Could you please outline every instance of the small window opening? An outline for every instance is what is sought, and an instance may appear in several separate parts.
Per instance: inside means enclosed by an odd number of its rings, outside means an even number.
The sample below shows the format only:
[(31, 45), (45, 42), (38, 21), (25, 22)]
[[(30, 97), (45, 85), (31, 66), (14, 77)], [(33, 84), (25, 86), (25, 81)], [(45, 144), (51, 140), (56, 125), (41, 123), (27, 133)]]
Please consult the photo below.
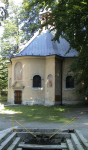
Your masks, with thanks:
[(72, 76), (67, 76), (66, 79), (66, 88), (74, 88), (74, 79), (72, 79), (71, 80)]
[(41, 77), (39, 75), (35, 75), (33, 78), (33, 87), (36, 87), (37, 88), (41, 87)]

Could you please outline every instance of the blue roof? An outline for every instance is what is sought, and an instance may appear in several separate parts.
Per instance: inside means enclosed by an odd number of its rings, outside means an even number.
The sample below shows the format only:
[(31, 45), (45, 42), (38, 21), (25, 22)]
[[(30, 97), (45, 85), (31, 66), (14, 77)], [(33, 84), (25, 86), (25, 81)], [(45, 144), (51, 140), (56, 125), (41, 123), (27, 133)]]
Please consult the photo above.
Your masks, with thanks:
[(57, 55), (63, 57), (74, 57), (78, 56), (78, 52), (74, 49), (72, 47), (68, 53), (68, 51), (70, 46), (69, 44), (64, 38), (60, 37), (59, 41), (61, 42), (56, 41), (52, 41), (52, 38), (54, 38), (55, 33), (54, 31), (50, 32), (49, 29), (43, 29), (41, 33), (39, 35), (39, 31), (38, 30), (35, 34), (23, 48), (19, 53), (14, 56), (14, 57), (27, 56), (44, 56)]

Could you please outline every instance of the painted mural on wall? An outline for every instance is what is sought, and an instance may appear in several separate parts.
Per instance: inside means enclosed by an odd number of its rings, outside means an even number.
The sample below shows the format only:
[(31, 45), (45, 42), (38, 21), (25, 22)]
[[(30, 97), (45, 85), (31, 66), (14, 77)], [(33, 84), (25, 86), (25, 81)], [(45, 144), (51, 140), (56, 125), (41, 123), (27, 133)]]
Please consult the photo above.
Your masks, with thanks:
[(50, 73), (47, 78), (47, 85), (48, 89), (50, 87), (52, 87), (53, 79), (52, 75)]
[(21, 62), (17, 62), (15, 65), (15, 80), (22, 80), (22, 66)]

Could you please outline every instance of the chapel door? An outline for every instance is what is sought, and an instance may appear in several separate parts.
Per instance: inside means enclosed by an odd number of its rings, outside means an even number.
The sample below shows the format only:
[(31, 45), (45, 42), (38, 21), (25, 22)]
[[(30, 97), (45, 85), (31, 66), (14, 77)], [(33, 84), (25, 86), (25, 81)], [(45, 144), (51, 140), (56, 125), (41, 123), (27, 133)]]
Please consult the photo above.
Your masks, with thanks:
[(16, 91), (15, 92), (15, 104), (21, 104), (22, 100), (22, 91), (18, 90)]

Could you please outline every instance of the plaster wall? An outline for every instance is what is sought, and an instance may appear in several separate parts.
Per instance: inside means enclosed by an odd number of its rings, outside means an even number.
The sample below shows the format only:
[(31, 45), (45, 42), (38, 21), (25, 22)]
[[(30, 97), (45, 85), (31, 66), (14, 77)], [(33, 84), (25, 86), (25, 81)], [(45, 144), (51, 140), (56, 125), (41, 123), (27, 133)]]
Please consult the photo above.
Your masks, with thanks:
[[(21, 83), (26, 87), (20, 89), (17, 88), (20, 87), (20, 83), (16, 83), (18, 87), (12, 88), (12, 87), (10, 88), (8, 83), (8, 102), (14, 103), (14, 94), (15, 90), (21, 90), (22, 92), (22, 103), (25, 104), (40, 104), (49, 105), (53, 105), (58, 102), (60, 103), (61, 99), (61, 59), (57, 57), (53, 56), (41, 57), (25, 56), (27, 57), (20, 57), (12, 58), (12, 64), (9, 63), (8, 66), (9, 66), (8, 73), (8, 82), (11, 77), (11, 84), (12, 86), (15, 82), (14, 77), (14, 67), (17, 62), (21, 62), (22, 64), (22, 79)], [(69, 65), (70, 65), (74, 58), (64, 58), (62, 68), (62, 102), (65, 103), (74, 103), (77, 101), (79, 101), (79, 95), (75, 93), (76, 94), (72, 94), (78, 89), (78, 86), (76, 86), (72, 89), (66, 89), (66, 78), (68, 70)], [(32, 87), (32, 83), (33, 75), (40, 75), (42, 79), (42, 88), (38, 89)], [(47, 79), (48, 75), (52, 75), (52, 87), (48, 87), (47, 84)], [(71, 73), (70, 71), (69, 75), (73, 75), (72, 71)]]
[[(73, 72), (69, 72), (68, 74), (68, 71), (69, 67), (72, 62), (74, 58), (64, 58), (63, 62), (62, 71), (62, 97), (63, 103), (72, 103), (70, 104), (75, 103), (78, 101), (79, 101), (80, 97), (79, 94), (75, 93), (76, 91), (76, 90), (80, 87), (75, 85), (74, 88), (66, 88), (66, 76), (69, 75), (73, 75)], [(74, 80), (74, 84), (76, 81), (77, 80)]]
[[(54, 93), (55, 95), (53, 88), (55, 88), (55, 72), (54, 74), (55, 68), (55, 58), (53, 57), (49, 58), (51, 57), (45, 58), (47, 57), (17, 57), (12, 59), (12, 64), (9, 65), (9, 72), (13, 72), (10, 74), (9, 74), (8, 78), (12, 77), (12, 86), (15, 82), (14, 73), (14, 69), (15, 65), (17, 62), (21, 62), (22, 64), (22, 78), (21, 83), (25, 86), (24, 89), (19, 89), (15, 87), (14, 90), (11, 86), (11, 90), (8, 86), (8, 102), (14, 103), (14, 94), (15, 90), (21, 90), (22, 92), (22, 103), (25, 104), (50, 104), (50, 105), (54, 104)], [(36, 74), (40, 75), (42, 78), (42, 87), (41, 89), (37, 89), (32, 87), (32, 81), (33, 75), (37, 75)], [(53, 78), (53, 87), (47, 89), (47, 76), (50, 74), (52, 74)], [(19, 85), (18, 82), (17, 85)]]
[[(46, 57), (46, 63), (45, 76), (45, 105), (54, 105), (55, 103), (55, 56), (49, 56), (51, 57)], [(49, 74), (51, 74), (53, 78), (52, 83), (52, 87), (47, 87), (47, 78)]]
[[(44, 79), (45, 73), (45, 58), (29, 58), (31, 59), (27, 59), (26, 61), (24, 73), (24, 77), (23, 78), (25, 79), (24, 84), (25, 85), (24, 92), (23, 101), (25, 101), (29, 103), (29, 102), (33, 104), (39, 103), (42, 104), (44, 103), (44, 88), (45, 90), (44, 85), (44, 81), (43, 79), (43, 85), (42, 89), (33, 89), (32, 86), (32, 79), (31, 79), (33, 75), (34, 75), (38, 74), (42, 76), (43, 78)], [(27, 72), (26, 74), (25, 76), (25, 72)]]
[[(32, 104), (37, 102), (37, 101), (41, 103), (45, 102), (44, 101), (44, 88), (43, 86), (42, 90), (33, 90), (32, 87), (32, 82), (31, 78), (34, 74), (38, 74), (42, 76), (43, 77), (44, 77), (45, 63), (45, 59), (41, 58), (42, 59), (36, 58), (23, 57), (19, 58), (20, 59), (16, 58), (12, 59), (12, 85), (13, 85), (15, 81), (14, 78), (14, 67), (16, 63), (17, 61), (18, 63), (18, 61), (22, 63), (23, 68), (21, 69), (23, 69), (22, 74), (23, 72), (23, 77), (21, 83), (22, 83), (26, 86), (24, 87), (26, 88), (22, 89), (22, 103), (32, 103)], [(15, 89), (17, 88), (13, 89), (12, 93), (12, 97), (13, 97), (12, 101), (14, 101), (14, 91), (18, 89)]]

